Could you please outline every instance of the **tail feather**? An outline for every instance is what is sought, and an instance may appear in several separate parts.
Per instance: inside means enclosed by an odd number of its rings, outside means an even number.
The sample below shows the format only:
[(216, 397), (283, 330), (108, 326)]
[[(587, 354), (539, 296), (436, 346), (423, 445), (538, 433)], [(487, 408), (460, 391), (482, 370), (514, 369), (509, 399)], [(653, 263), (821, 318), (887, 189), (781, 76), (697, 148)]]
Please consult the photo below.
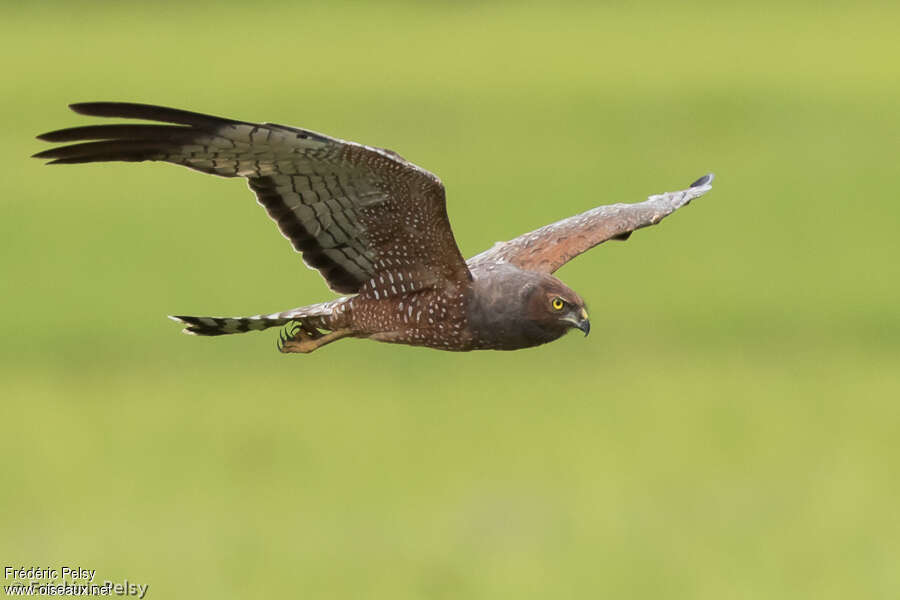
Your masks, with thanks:
[(240, 333), (251, 331), (260, 331), (268, 328), (283, 326), (294, 321), (300, 322), (309, 327), (328, 330), (333, 329), (330, 319), (346, 298), (341, 298), (334, 301), (301, 307), (278, 313), (242, 317), (172, 316), (168, 318), (186, 325), (182, 333), (204, 336), (215, 336)]
[(214, 336), (254, 331), (287, 324), (292, 319), (286, 318), (281, 318), (277, 315), (257, 315), (249, 317), (209, 317), (187, 316), (169, 316), (173, 320), (185, 324), (184, 333), (193, 335)]

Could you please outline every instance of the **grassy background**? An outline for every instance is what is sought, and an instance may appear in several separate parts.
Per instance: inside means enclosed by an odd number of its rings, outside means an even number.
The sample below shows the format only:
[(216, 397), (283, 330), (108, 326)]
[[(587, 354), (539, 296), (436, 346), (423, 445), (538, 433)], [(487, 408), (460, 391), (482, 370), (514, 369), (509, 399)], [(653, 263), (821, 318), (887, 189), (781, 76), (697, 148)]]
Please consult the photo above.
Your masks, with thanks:
[[(897, 4), (806, 3), (561, 5), (458, 5), (242, 3), (125, 5), (71, 1), (2, 4), (1, 157), (6, 170), (0, 237), (2, 264), (0, 560), (14, 566), (77, 564), (98, 570), (98, 578), (149, 583), (152, 598), (730, 598), (896, 598), (900, 592), (900, 412), (897, 151), (900, 140)], [(715, 190), (657, 227), (579, 258), (558, 274), (590, 303), (594, 333), (521, 352), (454, 354), (350, 340), (308, 356), (279, 356), (273, 332), (208, 340), (180, 336), (164, 314), (246, 314), (284, 309), (331, 297), (316, 274), (305, 270), (242, 184), (163, 165), (97, 165), (48, 169), (27, 156), (47, 146), (32, 139), (39, 132), (88, 122), (64, 109), (69, 101), (128, 100), (171, 105), (243, 119), (293, 124), (389, 148), (440, 174), (448, 189), (450, 215), (464, 254), (598, 204), (629, 201), (682, 186), (709, 170), (718, 174)]]

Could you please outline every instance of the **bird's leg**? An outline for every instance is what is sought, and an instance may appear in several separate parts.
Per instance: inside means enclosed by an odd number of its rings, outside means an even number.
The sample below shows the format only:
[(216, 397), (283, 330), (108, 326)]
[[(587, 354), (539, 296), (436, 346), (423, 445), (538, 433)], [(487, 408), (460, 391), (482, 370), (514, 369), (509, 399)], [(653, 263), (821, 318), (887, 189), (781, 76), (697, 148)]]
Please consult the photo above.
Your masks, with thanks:
[(327, 344), (352, 334), (349, 330), (336, 330), (326, 334), (313, 327), (306, 324), (302, 322), (293, 322), (280, 334), (277, 346), (281, 353), (309, 353)]

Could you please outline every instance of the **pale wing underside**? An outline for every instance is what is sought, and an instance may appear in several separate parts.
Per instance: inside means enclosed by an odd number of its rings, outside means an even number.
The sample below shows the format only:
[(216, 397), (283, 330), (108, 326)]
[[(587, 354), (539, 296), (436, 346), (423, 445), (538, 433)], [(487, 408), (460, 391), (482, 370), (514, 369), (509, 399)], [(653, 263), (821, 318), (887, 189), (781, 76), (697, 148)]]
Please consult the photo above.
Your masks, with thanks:
[(709, 174), (696, 181), (688, 189), (651, 196), (648, 200), (639, 203), (602, 206), (543, 227), (506, 242), (498, 242), (491, 248), (469, 259), (469, 266), (492, 263), (509, 263), (525, 270), (552, 273), (577, 256), (599, 244), (611, 239), (626, 239), (634, 230), (656, 224), (679, 208), (710, 190), (713, 175)]
[(166, 125), (135, 124), (76, 127), (39, 135), (45, 141), (80, 143), (54, 148), (34, 155), (58, 163), (158, 160), (181, 165), (206, 173), (227, 177), (244, 177), (278, 227), (309, 266), (319, 270), (333, 291), (355, 293), (380, 274), (400, 270), (424, 272), (433, 283), (466, 281), (470, 275), (452, 234), (446, 211), (444, 189), (438, 178), (390, 151), (349, 142), (309, 131), (275, 124), (256, 124), (150, 105), (102, 102), (71, 105), (73, 111), (90, 116), (131, 118), (170, 123)]

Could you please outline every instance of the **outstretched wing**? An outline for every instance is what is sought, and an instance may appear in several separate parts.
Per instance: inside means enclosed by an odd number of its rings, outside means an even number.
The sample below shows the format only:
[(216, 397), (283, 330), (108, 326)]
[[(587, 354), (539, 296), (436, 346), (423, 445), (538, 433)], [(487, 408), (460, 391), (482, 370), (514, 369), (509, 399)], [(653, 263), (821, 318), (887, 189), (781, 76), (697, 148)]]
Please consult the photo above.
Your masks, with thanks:
[(713, 174), (708, 174), (694, 182), (688, 189), (656, 195), (641, 203), (602, 206), (543, 227), (506, 242), (498, 242), (491, 248), (469, 259), (468, 264), (472, 267), (481, 264), (504, 262), (512, 264), (522, 269), (552, 274), (570, 260), (599, 244), (611, 239), (627, 239), (634, 230), (656, 224), (671, 213), (710, 190)]
[(471, 277), (454, 239), (447, 215), (443, 185), (437, 177), (390, 151), (349, 142), (310, 131), (274, 124), (254, 124), (158, 106), (127, 103), (97, 102), (70, 105), (75, 112), (89, 116), (130, 118), (161, 122), (167, 125), (136, 124), (84, 126), (50, 132), (37, 137), (50, 142), (80, 142), (37, 153), (36, 158), (54, 159), (49, 164), (115, 161), (166, 161), (218, 176), (246, 178), (263, 206), (309, 267), (319, 270), (332, 290), (342, 293), (360, 292), (368, 282), (373, 289), (377, 278), (394, 273), (413, 273), (424, 288), (466, 280)]

